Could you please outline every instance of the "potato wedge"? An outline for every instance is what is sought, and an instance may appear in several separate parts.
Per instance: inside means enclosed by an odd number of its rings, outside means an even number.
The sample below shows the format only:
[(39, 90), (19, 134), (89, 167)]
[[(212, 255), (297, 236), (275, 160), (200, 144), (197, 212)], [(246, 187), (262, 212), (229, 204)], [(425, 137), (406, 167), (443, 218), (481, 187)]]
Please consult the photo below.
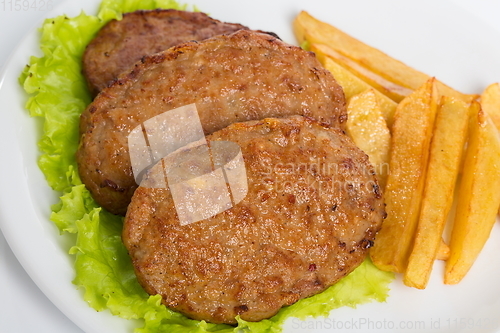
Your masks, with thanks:
[[(365, 68), (398, 85), (413, 90), (417, 89), (431, 78), (427, 75), (414, 69), (378, 50), (364, 43), (336, 28), (324, 22), (318, 20), (305, 11), (298, 14), (294, 20), (293, 25), (295, 35), (300, 44), (306, 40), (311, 44), (323, 44), (327, 45), (344, 56), (354, 61)], [(442, 95), (445, 95), (462, 99), (467, 102), (470, 102), (478, 97), (477, 95), (466, 95), (455, 90), (441, 82), (437, 81), (437, 85)]]
[(500, 132), (500, 83), (495, 83), (490, 85), (485, 89), (481, 95), (481, 106), (483, 111), (487, 113), (497, 128)]
[(395, 114), (392, 135), (391, 146), (390, 169), (385, 194), (387, 217), (384, 221), (376, 239), (375, 244), (370, 253), (373, 262), (379, 269), (404, 273), (411, 250), (418, 220), (428, 161), (429, 151), (437, 105), (437, 96), (435, 79), (430, 79), (420, 88), (407, 97), (399, 104)]
[(347, 107), (348, 118), (346, 126), (348, 133), (353, 140), (355, 144), (367, 154), (372, 165), (374, 166), (381, 188), (385, 189), (386, 182), (389, 166), (389, 154), (391, 135), (383, 116), (374, 89), (370, 89), (362, 93), (351, 98)]
[[(373, 88), (364, 81), (360, 79), (344, 68), (337, 63), (334, 60), (317, 50), (314, 45), (311, 45), (311, 51), (315, 52), (319, 60), (326, 69), (330, 71), (338, 83), (342, 86), (347, 102), (349, 102), (352, 97), (365, 91)], [(377, 90), (375, 90), (375, 95), (377, 96), (378, 102), (389, 130), (392, 126), (394, 113), (398, 104)]]
[(469, 104), (457, 99), (445, 96), (441, 100), (436, 117), (427, 172), (427, 178), (423, 195), (421, 210), (413, 247), (404, 276), (404, 285), (421, 289), (426, 287), (441, 243), (444, 227), (453, 202), (454, 191), (467, 135), (470, 111)]
[(388, 97), (396, 102), (400, 102), (405, 97), (410, 94), (411, 94), (412, 90), (389, 81), (377, 74), (365, 68), (349, 58), (344, 56), (327, 45), (321, 44), (312, 44), (313, 48), (333, 59), (343, 67)]
[(461, 281), (472, 266), (485, 244), (495, 223), (497, 211), (500, 201), (500, 143), (497, 130), (488, 115), (482, 110), (478, 104), (474, 102), (475, 110), (471, 118), (469, 130), (469, 139), (460, 182), (457, 209), (450, 240), (450, 257), (446, 263), (444, 280), (445, 284), (455, 284)]

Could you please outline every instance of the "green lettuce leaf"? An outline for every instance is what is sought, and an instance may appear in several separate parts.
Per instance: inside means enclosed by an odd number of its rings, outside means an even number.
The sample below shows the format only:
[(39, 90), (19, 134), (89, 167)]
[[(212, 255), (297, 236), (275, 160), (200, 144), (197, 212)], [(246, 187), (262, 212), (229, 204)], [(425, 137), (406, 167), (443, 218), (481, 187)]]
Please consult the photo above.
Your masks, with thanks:
[(150, 296), (145, 293), (136, 279), (130, 259), (121, 240), (122, 218), (111, 214), (99, 207), (81, 181), (77, 172), (75, 156), (79, 140), (79, 116), (91, 100), (85, 80), (81, 73), (81, 57), (86, 46), (101, 27), (111, 19), (120, 19), (122, 13), (142, 9), (166, 8), (187, 9), (187, 5), (182, 5), (173, 0), (103, 0), (96, 16), (83, 13), (73, 18), (62, 16), (46, 20), (41, 28), (40, 44), (43, 55), (39, 57), (32, 57), (19, 78), (21, 84), (29, 95), (26, 107), (32, 116), (40, 118), (43, 124), (43, 134), (39, 142), (40, 152), (39, 166), (51, 187), (61, 193), (60, 202), (52, 207), (51, 219), (65, 236), (73, 234), (70, 240), (74, 242), (69, 251), (75, 258), (75, 285), (84, 290), (84, 300), (97, 311), (109, 310), (112, 314), (128, 319), (141, 319), (144, 326), (135, 330), (140, 333), (215, 332), (280, 332), (282, 325), (287, 318), (294, 317), (304, 319), (310, 316), (327, 316), (330, 311), (341, 306), (355, 306), (372, 300), (385, 301), (393, 275), (377, 270), (368, 259), (352, 273), (321, 294), (302, 300), (291, 306), (284, 308), (274, 317), (255, 323), (238, 319), (238, 327), (218, 325), (192, 320), (161, 305), (161, 296)]

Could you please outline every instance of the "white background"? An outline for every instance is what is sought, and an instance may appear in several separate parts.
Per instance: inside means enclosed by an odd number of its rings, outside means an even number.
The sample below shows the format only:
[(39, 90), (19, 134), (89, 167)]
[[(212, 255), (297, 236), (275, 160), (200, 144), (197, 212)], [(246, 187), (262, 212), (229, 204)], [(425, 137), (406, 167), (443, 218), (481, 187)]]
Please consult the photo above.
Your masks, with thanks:
[[(0, 231), (0, 333), (25, 333), (29, 332), (48, 333), (80, 333), (83, 332), (68, 319), (52, 304), (31, 280), (17, 260), (11, 250), (2, 233)], [(10, 10), (8, 5), (4, 11), (3, 0), (0, 0), (0, 69), (8, 60), (9, 56), (24, 35), (33, 28), (40, 26), (42, 18), (47, 15), (47, 11), (36, 11), (32, 9), (25, 11)], [(482, 20), (488, 23), (500, 32), (500, 0), (448, 0), (466, 9), (473, 15), (479, 16)], [(54, 6), (64, 1), (62, 0), (52, 0)], [(0, 163), (8, 163), (3, 157)], [(0, 112), (6, 112), (0, 106)], [(71, 0), (75, 2), (82, 0)]]

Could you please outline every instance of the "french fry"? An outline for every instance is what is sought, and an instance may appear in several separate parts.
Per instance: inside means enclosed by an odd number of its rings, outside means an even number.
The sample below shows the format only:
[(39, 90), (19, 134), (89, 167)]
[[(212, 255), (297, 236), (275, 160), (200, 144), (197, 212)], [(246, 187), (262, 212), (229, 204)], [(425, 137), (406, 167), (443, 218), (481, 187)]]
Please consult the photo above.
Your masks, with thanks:
[[(413, 90), (417, 89), (431, 78), (427, 75), (414, 69), (378, 50), (364, 43), (336, 28), (328, 24), (318, 20), (305, 11), (298, 14), (294, 20), (293, 25), (295, 35), (300, 44), (306, 41), (312, 44), (323, 44), (327, 45), (344, 56), (391, 82), (403, 87)], [(441, 82), (437, 81), (436, 84), (442, 94), (453, 97), (462, 99), (467, 102), (470, 102), (478, 97), (477, 95), (466, 95), (455, 90)]]
[[(314, 44), (311, 47), (311, 51), (315, 52), (319, 60), (326, 69), (330, 71), (336, 80), (343, 89), (347, 102), (349, 102), (352, 97), (370, 89), (372, 89), (372, 87), (364, 81), (360, 79), (338, 64), (334, 60), (317, 50)], [(379, 105), (383, 114), (385, 120), (389, 129), (392, 127), (394, 113), (398, 104), (377, 90), (375, 90)]]
[(389, 154), (391, 135), (380, 109), (374, 89), (370, 89), (362, 93), (351, 98), (347, 110), (348, 115), (347, 126), (347, 131), (356, 145), (368, 155), (371, 163), (374, 167), (378, 177), (381, 188), (385, 188), (388, 170)]
[(487, 113), (497, 128), (500, 132), (500, 83), (493, 83), (486, 88), (481, 95), (481, 106), (483, 111)]
[(385, 194), (387, 217), (384, 221), (375, 241), (375, 245), (370, 252), (373, 263), (379, 268), (386, 271), (404, 272), (411, 249), (418, 219), (427, 166), (431, 138), (437, 106), (437, 96), (435, 79), (430, 79), (420, 88), (407, 97), (399, 104), (395, 114), (391, 142), (390, 172), (388, 178)]
[(450, 258), (446, 261), (444, 281), (445, 284), (455, 284), (461, 281), (470, 269), (486, 243), (496, 219), (496, 215), (500, 200), (500, 147), (498, 132), (492, 121), (476, 102), (471, 120), (469, 130), (469, 139), (460, 182), (457, 209), (450, 240)]
[[(330, 25), (320, 21), (303, 11), (293, 21), (295, 35), (299, 42), (309, 45), (321, 62), (334, 76), (343, 88), (349, 105), (355, 97), (373, 87), (384, 118), (392, 133), (391, 143), (390, 172), (385, 189), (388, 217), (384, 222), (370, 254), (375, 265), (383, 270), (405, 273), (405, 283), (420, 288), (425, 288), (434, 259), (446, 260), (445, 283), (451, 284), (459, 282), (467, 272), (482, 248), (491, 230), (491, 223), (476, 221), (486, 218), (493, 205), (500, 215), (500, 175), (493, 176), (493, 170), (500, 169), (500, 161), (496, 150), (500, 145), (500, 83), (492, 84), (480, 95), (464, 94), (362, 42)], [(438, 94), (454, 100), (455, 104), (470, 105), (469, 111), (479, 107), (476, 101), (480, 96), (484, 111), (478, 110), (476, 122), (467, 125), (469, 133), (475, 127), (480, 138), (470, 137), (466, 157), (472, 160), (472, 150), (476, 151), (475, 162), (466, 162), (462, 168), (462, 178), (459, 189), (464, 192), (465, 183), (469, 185), (467, 195), (459, 195), (461, 212), (457, 214), (450, 245), (446, 244), (441, 237), (443, 222), (441, 215), (446, 215), (453, 195), (437, 197), (437, 193), (449, 191), (450, 183), (454, 185), (453, 176), (456, 170), (449, 170), (432, 161), (439, 158), (431, 158), (431, 165), (427, 165)], [(451, 132), (447, 140), (456, 145), (460, 142), (451, 140), (463, 134), (463, 128), (455, 132)], [(457, 118), (442, 127), (451, 127), (453, 123), (463, 119), (463, 114), (452, 115)], [(447, 180), (447, 188), (439, 187), (440, 182)], [(491, 162), (489, 168), (482, 161), (488, 158)], [(475, 183), (481, 183), (490, 190), (482, 189)], [(433, 217), (439, 216), (438, 222), (430, 223)], [(480, 229), (477, 233), (471, 232), (473, 226)], [(424, 193), (424, 185), (427, 178), (429, 182)], [(443, 155), (449, 152), (449, 147), (445, 147)], [(395, 108), (394, 101), (402, 101)], [(482, 148), (477, 142), (486, 143)], [(470, 174), (470, 170), (482, 172)], [(447, 116), (452, 119), (451, 110)], [(431, 176), (426, 177), (428, 169)], [(418, 222), (420, 215), (423, 222)]]
[(332, 26), (315, 18), (305, 11), (302, 11), (295, 19), (293, 24), (295, 35), (300, 43), (307, 41), (312, 44), (325, 44), (330, 46), (345, 56), (359, 63), (363, 63), (364, 66), (376, 73), (407, 88), (414, 89), (422, 84), (430, 78), (425, 74), (410, 68), (401, 62), (391, 58), (386, 54), (379, 50), (371, 47), (355, 38)]
[(410, 94), (412, 90), (389, 81), (377, 74), (365, 68), (349, 58), (344, 56), (327, 45), (321, 44), (312, 44), (315, 50), (323, 53), (334, 60), (343, 67), (388, 97), (396, 102), (400, 102), (405, 97)]
[(444, 96), (441, 101), (436, 117), (427, 172), (427, 178), (422, 201), (422, 205), (413, 247), (404, 276), (404, 285), (421, 289), (426, 288), (439, 248), (442, 243), (442, 235), (448, 215), (452, 205), (455, 186), (459, 171), (462, 154), (466, 139), (470, 113), (468, 104), (460, 100)]

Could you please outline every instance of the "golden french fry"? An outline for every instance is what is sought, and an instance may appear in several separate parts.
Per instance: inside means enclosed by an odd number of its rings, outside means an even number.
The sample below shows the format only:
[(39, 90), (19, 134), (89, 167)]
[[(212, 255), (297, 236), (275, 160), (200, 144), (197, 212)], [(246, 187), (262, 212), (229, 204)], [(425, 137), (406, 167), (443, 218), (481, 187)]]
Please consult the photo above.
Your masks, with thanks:
[[(400, 86), (413, 90), (418, 88), (431, 78), (429, 76), (412, 68), (380, 51), (360, 41), (338, 29), (328, 24), (316, 19), (303, 10), (295, 19), (293, 23), (294, 32), (296, 37), (300, 43), (306, 41), (312, 44), (324, 44), (369, 70), (390, 81)], [(477, 98), (477, 95), (469, 95), (463, 94), (442, 83), (437, 80), (436, 84), (443, 95), (459, 98), (469, 102)]]
[(472, 266), (485, 244), (496, 220), (496, 215), (500, 200), (500, 147), (500, 143), (497, 130), (493, 123), (486, 113), (482, 111), (478, 103), (474, 103), (475, 110), (471, 119), (469, 130), (469, 139), (460, 182), (457, 209), (450, 240), (450, 258), (446, 261), (444, 284), (455, 284), (461, 281)]
[(375, 245), (370, 252), (373, 263), (382, 270), (398, 272), (404, 272), (411, 249), (418, 219), (427, 166), (431, 138), (437, 106), (435, 79), (430, 79), (420, 88), (407, 97), (399, 104), (394, 117), (391, 145), (390, 169), (385, 194), (387, 217), (384, 221), (375, 241)]
[[(495, 125), (498, 131), (500, 131), (500, 83), (493, 83), (486, 88), (481, 95), (481, 106), (483, 110), (487, 113)], [(500, 216), (500, 207), (498, 213)]]
[[(305, 11), (302, 11), (295, 19), (293, 23), (294, 30), (296, 37), (300, 43), (306, 40), (310, 43), (329, 45), (345, 56), (359, 63), (363, 63), (363, 65), (378, 74), (390, 80), (394, 80), (399, 84), (408, 88), (414, 89), (422, 84), (430, 78), (425, 74), (410, 68), (401, 62), (391, 58), (386, 54), (381, 51), (371, 47), (338, 29), (324, 22), (318, 20)], [(408, 75), (410, 71), (412, 75)]]
[(483, 111), (487, 113), (497, 128), (500, 132), (500, 83), (493, 83), (486, 88), (481, 95), (481, 106)]
[(347, 131), (356, 145), (368, 155), (371, 163), (374, 167), (378, 177), (381, 188), (385, 188), (388, 170), (390, 142), (391, 136), (385, 120), (380, 109), (374, 89), (370, 89), (362, 93), (351, 98), (347, 109), (348, 115), (347, 126)]
[(450, 253), (450, 249), (443, 239), (441, 239), (441, 241), (439, 245), (438, 250), (436, 257), (437, 260), (441, 260), (445, 261), (449, 259)]
[(413, 247), (404, 276), (404, 285), (421, 289), (426, 288), (442, 239), (442, 235), (448, 215), (452, 205), (455, 185), (458, 176), (461, 159), (466, 139), (470, 112), (468, 104), (460, 100), (445, 96), (441, 100), (440, 106), (437, 112), (427, 171), (427, 178), (423, 194), (421, 210)]
[(371, 71), (365, 68), (349, 58), (344, 56), (327, 45), (321, 44), (313, 44), (314, 48), (335, 60), (339, 64), (364, 81), (388, 97), (396, 102), (400, 102), (405, 97), (410, 94), (411, 94), (412, 90), (394, 83)]
[[(309, 48), (315, 53), (319, 60), (326, 69), (330, 71), (336, 80), (343, 89), (347, 101), (349, 102), (352, 97), (365, 91), (374, 88), (354, 75), (334, 61), (334, 60), (317, 50), (314, 44)], [(394, 113), (398, 104), (377, 90), (375, 90), (378, 102), (388, 127), (392, 127)]]

